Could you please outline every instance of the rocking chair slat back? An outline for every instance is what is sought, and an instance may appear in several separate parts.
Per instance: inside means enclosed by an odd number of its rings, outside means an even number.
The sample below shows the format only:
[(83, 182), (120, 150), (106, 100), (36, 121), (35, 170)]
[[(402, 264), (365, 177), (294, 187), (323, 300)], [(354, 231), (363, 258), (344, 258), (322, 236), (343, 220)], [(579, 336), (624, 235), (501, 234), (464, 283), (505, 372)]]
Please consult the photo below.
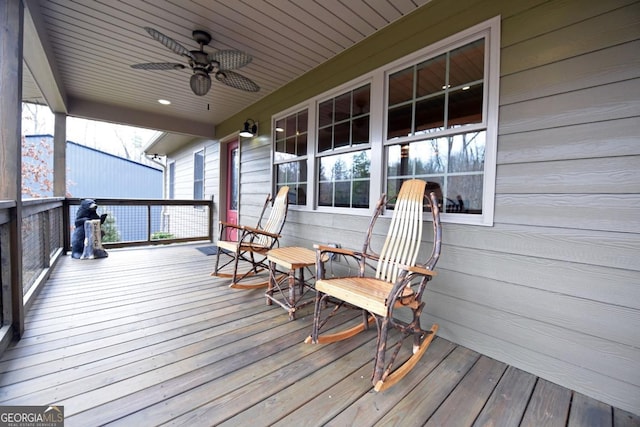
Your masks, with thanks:
[[(280, 234), (286, 219), (288, 205), (287, 201), (289, 186), (283, 186), (278, 192), (275, 198), (267, 221), (261, 229), (269, 233)], [(271, 245), (273, 238), (265, 235), (260, 235), (254, 243), (268, 247), (271, 247)]]
[(398, 265), (414, 266), (419, 252), (422, 234), (423, 218), (423, 205), (426, 183), (422, 180), (413, 179), (404, 182), (398, 194), (386, 239), (382, 248), (376, 271), (376, 278), (392, 283), (397, 279), (398, 271)]

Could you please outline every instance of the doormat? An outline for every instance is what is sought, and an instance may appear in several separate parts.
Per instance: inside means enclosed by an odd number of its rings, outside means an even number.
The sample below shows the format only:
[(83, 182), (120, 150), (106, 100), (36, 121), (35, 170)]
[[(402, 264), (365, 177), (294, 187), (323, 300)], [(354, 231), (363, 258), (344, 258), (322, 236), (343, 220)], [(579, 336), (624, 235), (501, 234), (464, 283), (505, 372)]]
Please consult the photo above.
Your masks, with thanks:
[(197, 247), (196, 249), (206, 255), (216, 255), (218, 252), (218, 247), (214, 245), (210, 246), (202, 247)]

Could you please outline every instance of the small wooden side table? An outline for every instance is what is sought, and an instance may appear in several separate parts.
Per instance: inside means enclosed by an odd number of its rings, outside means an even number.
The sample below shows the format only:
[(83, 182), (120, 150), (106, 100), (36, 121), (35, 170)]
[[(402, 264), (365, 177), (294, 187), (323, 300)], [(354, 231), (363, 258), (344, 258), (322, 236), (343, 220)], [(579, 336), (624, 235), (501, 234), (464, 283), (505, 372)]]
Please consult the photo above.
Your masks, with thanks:
[[(314, 291), (313, 282), (315, 275), (315, 269), (316, 255), (314, 250), (300, 247), (283, 247), (270, 250), (267, 255), (270, 268), (270, 274), (268, 288), (265, 294), (267, 305), (271, 305), (273, 301), (283, 307), (289, 314), (289, 319), (294, 321), (296, 310), (315, 301), (315, 297), (303, 301), (304, 296), (310, 291)], [(305, 270), (309, 271), (309, 276), (305, 280)], [(299, 274), (296, 279), (296, 270)]]

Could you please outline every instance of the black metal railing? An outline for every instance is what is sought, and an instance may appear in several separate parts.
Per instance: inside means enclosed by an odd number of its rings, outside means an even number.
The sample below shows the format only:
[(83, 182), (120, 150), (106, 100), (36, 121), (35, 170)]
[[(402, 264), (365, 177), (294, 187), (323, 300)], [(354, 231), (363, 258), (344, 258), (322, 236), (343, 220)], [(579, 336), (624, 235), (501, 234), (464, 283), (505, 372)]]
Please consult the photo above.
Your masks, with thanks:
[[(39, 288), (39, 284), (45, 281), (52, 266), (63, 251), (63, 198), (47, 198), (45, 199), (32, 199), (23, 201), (21, 209), (21, 232), (22, 236), (21, 263), (21, 277), (20, 290), (23, 302), (26, 307), (30, 305), (35, 294)], [(10, 228), (11, 219), (17, 216), (16, 203), (12, 201), (0, 201), (0, 276), (3, 286), (0, 295), (0, 305), (2, 309), (1, 325), (5, 325), (5, 315), (12, 301), (8, 298), (11, 294), (8, 290), (15, 279), (12, 268), (18, 254), (17, 245), (12, 240), (12, 232)]]
[(23, 201), (22, 206), (22, 282), (23, 294), (25, 302), (30, 302), (29, 293), (35, 291), (39, 282), (46, 279), (43, 275), (52, 265), (56, 258), (62, 251), (63, 239), (62, 235), (63, 209), (63, 198), (49, 198), (45, 199), (32, 199)]
[[(169, 200), (99, 198), (94, 200), (98, 206), (97, 214), (107, 214), (106, 221), (102, 224), (103, 238), (103, 245), (106, 249), (111, 248), (208, 240), (213, 241), (213, 200)], [(65, 250), (71, 250), (71, 237), (74, 227), (75, 217), (82, 199), (73, 199), (66, 199), (65, 219), (69, 232), (65, 234)]]

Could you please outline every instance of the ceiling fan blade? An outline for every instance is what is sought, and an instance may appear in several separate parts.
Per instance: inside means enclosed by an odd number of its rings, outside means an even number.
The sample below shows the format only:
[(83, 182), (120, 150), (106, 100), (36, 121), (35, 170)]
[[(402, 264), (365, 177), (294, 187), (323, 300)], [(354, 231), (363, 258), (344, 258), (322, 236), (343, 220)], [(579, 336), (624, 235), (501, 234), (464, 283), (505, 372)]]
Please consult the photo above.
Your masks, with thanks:
[(228, 86), (242, 90), (250, 92), (257, 92), (261, 89), (257, 84), (248, 78), (241, 75), (235, 72), (227, 70), (219, 71), (215, 74), (216, 79), (222, 83)]
[(216, 62), (220, 65), (217, 67), (221, 70), (231, 70), (243, 67), (250, 63), (253, 59), (251, 55), (240, 51), (234, 50), (221, 50), (216, 52), (209, 54), (209, 58), (210, 62)]
[(147, 31), (151, 37), (165, 46), (174, 52), (180, 55), (185, 56), (194, 60), (196, 59), (191, 52), (183, 46), (173, 39), (154, 29), (150, 27), (144, 27), (145, 31)]
[(177, 63), (170, 63), (167, 62), (163, 63), (146, 63), (134, 64), (130, 66), (135, 69), (154, 70), (181, 70), (185, 68), (185, 66), (181, 64)]

